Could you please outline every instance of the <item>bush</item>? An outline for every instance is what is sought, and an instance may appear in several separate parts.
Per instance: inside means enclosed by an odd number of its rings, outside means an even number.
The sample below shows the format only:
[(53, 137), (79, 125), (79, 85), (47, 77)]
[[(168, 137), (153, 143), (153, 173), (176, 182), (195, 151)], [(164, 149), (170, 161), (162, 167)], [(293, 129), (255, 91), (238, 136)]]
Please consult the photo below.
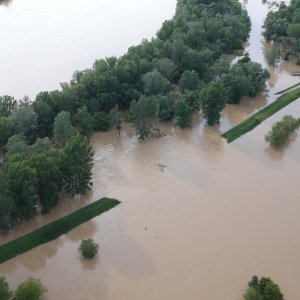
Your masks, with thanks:
[(282, 120), (276, 123), (272, 126), (272, 128), (269, 133), (265, 136), (265, 141), (270, 143), (272, 146), (277, 147), (283, 146), (286, 142), (289, 137), (300, 125), (300, 119), (296, 119), (291, 116), (287, 115), (282, 118)]
[(41, 299), (42, 294), (43, 294), (48, 291), (47, 290), (42, 284), (40, 280), (30, 277), (18, 286), (15, 292), (14, 300), (37, 300)]
[(87, 239), (82, 241), (78, 249), (81, 255), (85, 258), (91, 259), (92, 258), (97, 254), (100, 247), (99, 246), (93, 239)]
[(0, 276), (0, 299), (3, 300), (7, 300), (11, 299), (13, 293), (10, 291), (9, 286), (9, 285), (6, 280), (4, 276)]
[(249, 287), (244, 295), (244, 300), (284, 300), (284, 297), (280, 290), (279, 286), (275, 283), (269, 278), (263, 277), (259, 280), (257, 276), (253, 276), (251, 280), (248, 284)]

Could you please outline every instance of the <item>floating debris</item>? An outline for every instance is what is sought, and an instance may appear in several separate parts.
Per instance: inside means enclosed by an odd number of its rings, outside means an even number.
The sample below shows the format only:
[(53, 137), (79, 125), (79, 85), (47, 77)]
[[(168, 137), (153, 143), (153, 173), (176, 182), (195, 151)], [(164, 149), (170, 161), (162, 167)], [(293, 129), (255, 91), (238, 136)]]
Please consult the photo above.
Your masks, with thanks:
[(163, 164), (164, 163), (159, 163), (158, 166), (161, 172), (164, 172), (164, 169), (167, 168), (167, 165)]

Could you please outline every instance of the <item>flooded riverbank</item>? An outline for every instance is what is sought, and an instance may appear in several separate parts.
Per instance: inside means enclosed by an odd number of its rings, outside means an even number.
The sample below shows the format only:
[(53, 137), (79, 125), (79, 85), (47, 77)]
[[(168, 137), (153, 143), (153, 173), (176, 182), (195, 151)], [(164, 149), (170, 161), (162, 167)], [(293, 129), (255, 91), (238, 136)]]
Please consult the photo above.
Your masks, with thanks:
[[(162, 129), (168, 136), (158, 139), (150, 139), (142, 142), (136, 139), (130, 126), (124, 125), (120, 138), (116, 131), (95, 134), (91, 140), (95, 152), (93, 174), (94, 187), (92, 192), (80, 199), (67, 199), (50, 214), (35, 221), (31, 221), (15, 229), (10, 236), (1, 238), (0, 242), (8, 240), (41, 224), (46, 223), (75, 209), (104, 196), (115, 197), (123, 202), (120, 206), (78, 228), (61, 238), (10, 261), (0, 266), (0, 271), (14, 287), (28, 276), (40, 277), (49, 290), (45, 299), (73, 299), (141, 300), (166, 299), (241, 300), (248, 281), (252, 275), (269, 276), (279, 284), (287, 300), (299, 300), (300, 290), (297, 279), (300, 275), (300, 240), (299, 236), (300, 222), (298, 214), (300, 208), (298, 183), (300, 138), (296, 138), (285, 148), (279, 151), (272, 150), (264, 143), (264, 136), (272, 124), (288, 112), (300, 117), (299, 103), (295, 102), (229, 146), (220, 134), (272, 100), (277, 91), (295, 83), (299, 78), (290, 77), (284, 66), (273, 71), (273, 83), (269, 85), (269, 96), (246, 100), (239, 106), (230, 105), (226, 107), (219, 127), (209, 128), (205, 126), (201, 114), (195, 116), (193, 129), (177, 130), (171, 123), (162, 124)], [(251, 56), (264, 63), (259, 21), (264, 19), (256, 13), (266, 10), (259, 0), (247, 4), (256, 32), (251, 34), (248, 50)], [(77, 251), (80, 240), (90, 236), (100, 243), (100, 254), (95, 261), (82, 261)], [(158, 164), (167, 165), (163, 172)]]

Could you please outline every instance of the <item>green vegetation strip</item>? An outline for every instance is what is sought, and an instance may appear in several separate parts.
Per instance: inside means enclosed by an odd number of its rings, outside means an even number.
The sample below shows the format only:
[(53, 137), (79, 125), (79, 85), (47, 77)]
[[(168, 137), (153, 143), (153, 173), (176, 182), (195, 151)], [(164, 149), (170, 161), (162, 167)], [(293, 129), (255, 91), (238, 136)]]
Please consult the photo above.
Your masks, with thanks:
[(62, 235), (70, 231), (76, 227), (101, 214), (107, 211), (120, 204), (119, 200), (107, 198), (103, 198), (85, 207), (80, 209), (73, 213), (55, 221), (40, 228), (16, 239), (5, 244), (0, 246), (0, 264), (4, 262), (28, 251), (38, 246), (46, 243), (56, 239)]
[(270, 104), (258, 112), (251, 116), (241, 123), (223, 134), (221, 135), (226, 138), (228, 143), (230, 143), (246, 133), (252, 130), (262, 122), (283, 108), (296, 100), (300, 97), (300, 88), (297, 88), (281, 96), (275, 101)]

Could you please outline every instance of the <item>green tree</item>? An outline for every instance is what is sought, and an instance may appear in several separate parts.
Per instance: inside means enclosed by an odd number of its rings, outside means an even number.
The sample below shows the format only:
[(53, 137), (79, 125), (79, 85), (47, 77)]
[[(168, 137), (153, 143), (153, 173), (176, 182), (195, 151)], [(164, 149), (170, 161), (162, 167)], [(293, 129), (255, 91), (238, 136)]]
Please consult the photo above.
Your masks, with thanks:
[(37, 212), (38, 200), (37, 188), (38, 182), (37, 173), (36, 169), (32, 167), (30, 162), (25, 156), (20, 154), (15, 155), (11, 156), (4, 166), (4, 176), (7, 183), (16, 207), (15, 214), (16, 218), (20, 221), (34, 216)]
[(157, 96), (157, 98), (159, 105), (159, 119), (165, 121), (172, 120), (174, 116), (175, 112), (175, 101), (176, 97), (175, 93), (171, 93), (166, 95), (161, 95)]
[(92, 120), (94, 130), (97, 131), (107, 131), (110, 129), (111, 125), (110, 115), (104, 112), (100, 111), (97, 111), (93, 116), (93, 122)]
[(17, 102), (15, 98), (10, 96), (4, 95), (6, 96), (0, 96), (0, 117), (4, 116), (6, 117), (10, 116), (13, 109), (17, 107)]
[(19, 285), (15, 291), (14, 300), (38, 300), (42, 299), (42, 295), (47, 292), (47, 289), (42, 285), (41, 280), (30, 277), (29, 278)]
[(63, 179), (63, 186), (65, 191), (72, 194), (85, 194), (88, 189), (92, 186), (92, 172), (91, 172), (93, 164), (93, 155), (92, 148), (87, 139), (79, 134), (71, 137), (67, 142), (65, 146), (61, 151), (61, 167)]
[(36, 169), (38, 182), (37, 187), (37, 193), (40, 203), (42, 207), (42, 212), (45, 213), (49, 212), (51, 208), (56, 205), (58, 201), (60, 188), (61, 188), (60, 183), (60, 173), (58, 167), (54, 161), (45, 153), (37, 153), (33, 155), (30, 161), (32, 166)]
[(258, 291), (254, 288), (253, 287), (249, 287), (246, 291), (244, 295), (244, 300), (263, 300), (263, 298), (259, 292), (260, 291)]
[(288, 115), (287, 115), (283, 117), (281, 121), (275, 123), (265, 137), (265, 141), (269, 143), (273, 146), (275, 147), (279, 147), (283, 146), (294, 131), (299, 128), (300, 124), (300, 119), (293, 118), (292, 116)]
[(182, 91), (188, 90), (192, 91), (196, 91), (199, 87), (200, 81), (198, 74), (193, 69), (192, 71), (188, 70), (181, 75), (181, 77), (179, 83), (180, 87)]
[(9, 287), (9, 285), (4, 276), (0, 276), (0, 299), (3, 300), (10, 300), (13, 294)]
[(167, 79), (171, 82), (174, 82), (174, 80), (177, 76), (178, 75), (177, 71), (177, 67), (173, 61), (167, 58), (162, 58), (158, 60), (155, 65), (156, 65), (157, 69), (161, 74), (161, 75)]
[(115, 127), (120, 135), (122, 121), (121, 116), (121, 111), (120, 113), (119, 108), (117, 104), (110, 112), (110, 118), (111, 126), (115, 126)]
[(220, 122), (221, 112), (225, 106), (226, 100), (226, 95), (224, 87), (220, 82), (211, 82), (202, 90), (201, 95), (201, 99), (202, 107), (204, 118), (205, 118), (208, 125), (212, 126)]
[(19, 134), (23, 134), (27, 137), (30, 142), (33, 142), (36, 136), (37, 126), (37, 117), (34, 111), (32, 106), (27, 102), (26, 101), (21, 103), (18, 107), (13, 110), (11, 115), (13, 124), (14, 125), (15, 133)]
[(0, 148), (1, 148), (7, 144), (9, 138), (13, 133), (13, 125), (11, 119), (8, 117), (2, 116), (4, 117), (0, 117)]
[(92, 116), (88, 111), (86, 106), (84, 106), (80, 108), (74, 116), (74, 120), (77, 128), (80, 133), (88, 138), (92, 135), (93, 131), (93, 120)]
[(151, 131), (154, 127), (155, 121), (157, 122), (159, 110), (159, 106), (158, 99), (153, 96), (141, 96), (139, 100), (131, 102), (130, 112), (132, 113), (133, 121), (133, 125), (135, 128), (136, 132), (140, 139), (144, 139), (150, 135)]
[(192, 114), (193, 110), (192, 109), (186, 102), (186, 101), (184, 97), (176, 103), (175, 115), (176, 125), (180, 127), (180, 128), (191, 127), (192, 123)]
[[(279, 286), (275, 283), (269, 278), (263, 277), (259, 280), (257, 276), (253, 276), (251, 280), (248, 284), (249, 288), (246, 293), (254, 295), (253, 289), (262, 297), (258, 298), (253, 298), (255, 300), (259, 299), (264, 300), (284, 300), (284, 297), (280, 290)], [(252, 298), (244, 298), (246, 300), (252, 300)], [(249, 289), (252, 289), (251, 292), (248, 292)]]
[(37, 135), (42, 138), (47, 136), (50, 137), (52, 136), (54, 119), (55, 118), (55, 114), (52, 106), (45, 101), (43, 97), (43, 95), (49, 95), (44, 93), (39, 93), (41, 94), (37, 95), (36, 99), (37, 100), (33, 102), (34, 113), (35, 112), (37, 116)]
[(56, 117), (54, 121), (53, 130), (53, 134), (55, 145), (59, 148), (63, 147), (70, 138), (72, 136), (76, 134), (76, 130), (72, 125), (70, 119), (70, 114), (69, 112), (61, 111)]
[(98, 244), (92, 239), (85, 239), (87, 240), (82, 240), (82, 241), (78, 249), (78, 250), (83, 257), (89, 259), (93, 258), (98, 252), (99, 248), (100, 248)]
[[(8, 190), (8, 188), (2, 173), (0, 173), (0, 231), (4, 231), (5, 232), (7, 231), (14, 225), (15, 221), (13, 217), (13, 215), (15, 208), (14, 202)], [(0, 284), (0, 299), (2, 299), (1, 296), (1, 281)]]
[(6, 148), (6, 152), (5, 159), (6, 160), (11, 156), (15, 154), (22, 154), (27, 155), (29, 151), (28, 145), (27, 144), (26, 137), (22, 134), (17, 134), (19, 135), (14, 135), (9, 138), (7, 143), (5, 147)]
[(150, 96), (151, 95), (165, 94), (171, 92), (172, 88), (172, 86), (170, 82), (165, 78), (156, 70), (153, 71), (148, 73), (143, 76), (142, 80), (144, 84), (144, 90), (145, 94)]

